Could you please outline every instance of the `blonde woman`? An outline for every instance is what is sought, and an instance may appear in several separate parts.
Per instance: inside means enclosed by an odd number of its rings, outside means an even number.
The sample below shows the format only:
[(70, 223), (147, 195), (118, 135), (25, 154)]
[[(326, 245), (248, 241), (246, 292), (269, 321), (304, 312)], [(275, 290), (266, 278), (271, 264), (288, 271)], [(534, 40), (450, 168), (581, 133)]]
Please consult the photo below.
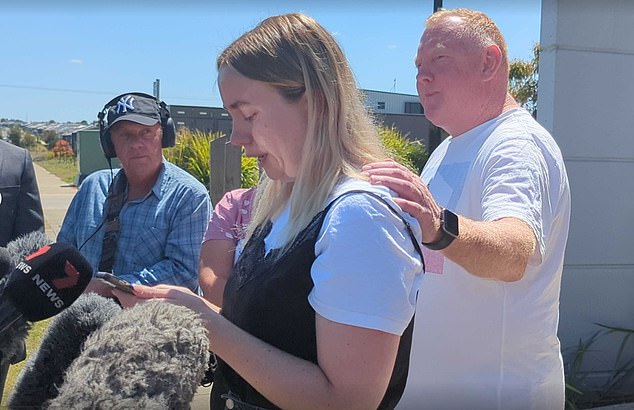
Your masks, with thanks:
[(385, 158), (376, 130), (368, 116), (347, 61), (333, 37), (313, 19), (300, 13), (270, 17), (232, 43), (218, 58), (218, 81), (223, 101), (233, 120), (231, 143), (242, 146), (247, 155), (257, 157), (265, 175), (258, 189), (258, 200), (247, 231), (247, 242), (225, 285), (222, 310), (185, 289), (167, 286), (147, 287), (135, 286), (136, 298), (118, 293), (125, 306), (134, 304), (141, 298), (164, 298), (173, 303), (183, 304), (200, 313), (209, 331), (210, 347), (221, 358), (212, 389), (212, 409), (297, 408), (343, 408), (347, 409), (394, 408), (402, 393), (407, 375), (414, 309), (423, 267), (419, 246), (421, 232), (415, 220), (401, 211), (393, 201), (387, 188), (371, 185), (361, 174), (362, 165)]

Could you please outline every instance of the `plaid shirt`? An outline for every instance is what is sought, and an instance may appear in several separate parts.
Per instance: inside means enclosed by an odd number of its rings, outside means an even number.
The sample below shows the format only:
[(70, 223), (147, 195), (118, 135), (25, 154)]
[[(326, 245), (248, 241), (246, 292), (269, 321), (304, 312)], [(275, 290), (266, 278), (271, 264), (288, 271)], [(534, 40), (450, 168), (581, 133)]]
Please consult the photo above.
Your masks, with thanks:
[[(205, 187), (186, 172), (163, 159), (163, 167), (152, 189), (144, 198), (125, 203), (120, 213), (120, 231), (113, 273), (131, 283), (148, 285), (171, 284), (198, 290), (198, 262), (202, 239), (211, 213), (211, 203)], [(97, 272), (102, 252), (104, 207), (112, 177), (110, 170), (101, 170), (90, 175), (83, 181), (68, 210), (57, 238), (58, 242), (69, 244), (78, 248)], [(112, 170), (114, 175), (119, 170)]]

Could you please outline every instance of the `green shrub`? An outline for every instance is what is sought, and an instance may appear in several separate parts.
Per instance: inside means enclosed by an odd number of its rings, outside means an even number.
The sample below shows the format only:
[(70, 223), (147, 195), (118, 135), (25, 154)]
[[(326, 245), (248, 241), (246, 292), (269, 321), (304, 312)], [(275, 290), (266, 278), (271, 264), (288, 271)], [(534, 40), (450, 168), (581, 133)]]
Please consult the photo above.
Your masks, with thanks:
[(243, 154), (241, 158), (241, 188), (248, 188), (254, 186), (258, 183), (259, 179), (259, 170), (257, 160), (257, 158), (253, 157), (248, 157)]
[(177, 134), (175, 146), (164, 150), (164, 155), (166, 159), (188, 172), (204, 185), (209, 188), (210, 162), (210, 144), (213, 140), (222, 136), (223, 134), (219, 132), (213, 133), (208, 133), (197, 130), (192, 131), (185, 128), (180, 128)]
[[(210, 142), (225, 135), (220, 132), (210, 133), (197, 130), (192, 131), (182, 127), (178, 132), (175, 146), (164, 150), (164, 154), (167, 160), (182, 168), (193, 176), (209, 189), (210, 173)], [(257, 158), (242, 156), (241, 161), (241, 187), (247, 188), (257, 184), (259, 177)]]
[(428, 158), (428, 153), (423, 143), (419, 141), (411, 141), (401, 134), (401, 132), (393, 126), (388, 127), (383, 126), (379, 128), (379, 135), (391, 158), (407, 167), (415, 173), (419, 175)]
[[(224, 135), (219, 132), (212, 133), (182, 128), (178, 132), (175, 146), (164, 150), (164, 154), (167, 160), (182, 168), (193, 176), (209, 189), (210, 171), (210, 142)], [(406, 138), (394, 127), (380, 127), (379, 134), (382, 142), (385, 146), (391, 158), (409, 168), (418, 175), (427, 160), (428, 155), (424, 145), (418, 141), (411, 141)], [(241, 187), (246, 188), (256, 185), (259, 180), (259, 171), (256, 157), (247, 157), (243, 154), (241, 160)]]
[[(634, 394), (631, 390), (631, 384), (634, 380), (634, 359), (631, 355), (632, 339), (634, 335), (634, 329), (622, 327), (615, 327), (596, 323), (601, 329), (597, 330), (592, 336), (587, 339), (579, 341), (578, 345), (563, 351), (566, 358), (564, 365), (566, 384), (566, 410), (572, 410), (594, 408), (624, 403), (634, 403)], [(585, 362), (586, 356), (593, 356), (602, 360), (606, 352), (596, 346), (597, 342), (609, 338), (618, 343), (619, 349), (609, 371), (601, 371), (606, 376), (604, 382), (597, 385), (597, 381), (588, 378), (591, 374), (596, 373), (596, 369), (589, 369)]]

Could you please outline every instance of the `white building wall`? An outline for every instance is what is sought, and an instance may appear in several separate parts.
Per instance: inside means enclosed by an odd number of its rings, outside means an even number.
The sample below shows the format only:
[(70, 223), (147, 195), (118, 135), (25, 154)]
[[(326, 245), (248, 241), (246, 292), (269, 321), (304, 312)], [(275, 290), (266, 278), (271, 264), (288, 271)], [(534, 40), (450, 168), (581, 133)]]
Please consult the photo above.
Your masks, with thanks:
[(370, 109), (371, 111), (384, 114), (401, 114), (405, 113), (405, 103), (408, 102), (418, 104), (420, 104), (419, 99), (417, 95), (402, 94), (369, 90), (361, 90), (366, 96), (366, 104)]
[[(634, 0), (542, 0), (541, 53), (539, 70), (538, 119), (553, 135), (562, 149), (570, 180), (572, 196), (572, 216), (561, 292), (560, 339), (567, 355), (582, 340), (587, 340), (598, 328), (597, 323), (634, 329)], [(584, 368), (593, 371), (595, 383), (599, 383), (613, 369), (619, 338), (609, 337), (601, 340), (586, 358)], [(634, 348), (625, 353), (634, 359)]]

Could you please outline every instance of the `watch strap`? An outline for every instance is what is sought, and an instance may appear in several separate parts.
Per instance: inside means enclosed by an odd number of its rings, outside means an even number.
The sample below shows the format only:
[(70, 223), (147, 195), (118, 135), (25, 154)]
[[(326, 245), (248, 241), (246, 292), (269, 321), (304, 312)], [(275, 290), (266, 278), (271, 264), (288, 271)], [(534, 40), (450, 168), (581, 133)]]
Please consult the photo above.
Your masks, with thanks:
[(423, 242), (421, 244), (429, 249), (434, 250), (440, 250), (444, 249), (451, 244), (456, 237), (448, 232), (445, 223), (445, 216), (444, 218), (445, 213), (450, 211), (443, 209), (441, 213), (440, 230), (441, 234), (441, 238), (436, 241), (427, 243)]
[(422, 246), (423, 245), (429, 249), (434, 250), (441, 250), (445, 248), (450, 245), (455, 238), (443, 230), (441, 228), (441, 231), (442, 235), (440, 239), (436, 241), (428, 243), (422, 242)]

